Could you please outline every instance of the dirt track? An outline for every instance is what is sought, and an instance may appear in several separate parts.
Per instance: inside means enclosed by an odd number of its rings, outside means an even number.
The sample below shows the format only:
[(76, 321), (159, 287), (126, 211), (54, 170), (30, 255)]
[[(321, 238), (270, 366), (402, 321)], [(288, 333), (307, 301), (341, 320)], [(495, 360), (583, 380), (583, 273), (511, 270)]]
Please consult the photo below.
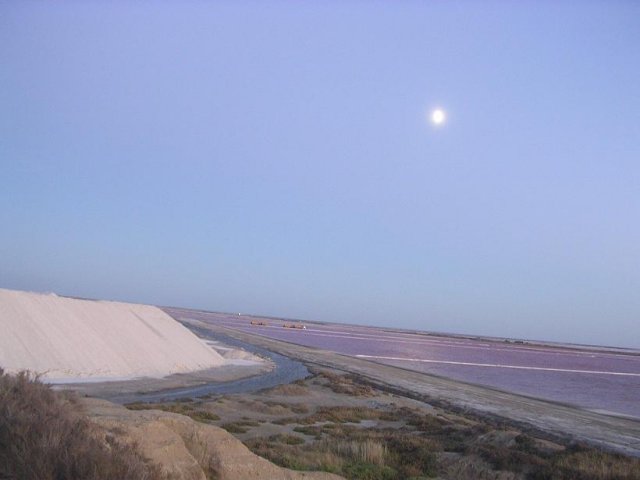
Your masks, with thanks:
[(347, 356), (324, 350), (314, 349), (225, 328), (194, 321), (194, 325), (205, 326), (214, 331), (218, 331), (247, 342), (255, 344), (303, 361), (309, 364), (331, 367), (360, 375), (378, 387), (416, 398), (476, 414), (499, 417), (524, 427), (544, 431), (556, 436), (584, 441), (609, 449), (640, 457), (640, 422), (632, 419), (601, 414), (564, 405), (521, 396), (484, 387), (459, 382), (435, 376), (381, 364), (371, 361)]

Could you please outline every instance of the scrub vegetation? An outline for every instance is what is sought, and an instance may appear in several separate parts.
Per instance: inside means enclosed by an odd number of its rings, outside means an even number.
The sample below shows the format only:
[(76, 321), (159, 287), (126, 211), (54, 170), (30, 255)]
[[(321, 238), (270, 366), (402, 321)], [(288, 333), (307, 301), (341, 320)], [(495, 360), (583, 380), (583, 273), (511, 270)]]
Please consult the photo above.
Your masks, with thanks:
[[(192, 399), (181, 399), (174, 403), (160, 404), (154, 405), (155, 409), (181, 414), (189, 417), (197, 421), (208, 423), (220, 420), (219, 416), (204, 409), (199, 407), (199, 405), (194, 403)], [(144, 410), (150, 408), (148, 403), (136, 402), (127, 405), (127, 408), (131, 410)]]
[(54, 392), (35, 377), (25, 372), (10, 376), (0, 368), (0, 479), (38, 480), (157, 480), (164, 479), (158, 468), (146, 461), (133, 445), (120, 443), (114, 434), (103, 431), (86, 419), (73, 395)]
[(281, 466), (302, 471), (320, 470), (338, 474), (350, 480), (393, 480), (437, 478), (446, 479), (553, 480), (571, 480), (640, 479), (640, 460), (606, 452), (520, 429), (495, 419), (478, 417), (464, 412), (450, 410), (443, 406), (434, 407), (421, 402), (378, 390), (350, 374), (344, 375), (337, 371), (315, 370), (312, 377), (288, 386), (280, 386), (257, 394), (221, 396), (204, 401), (155, 405), (134, 405), (134, 408), (158, 408), (171, 411), (177, 407), (196, 420), (201, 411), (225, 419), (206, 422), (219, 425), (235, 435), (255, 453)]

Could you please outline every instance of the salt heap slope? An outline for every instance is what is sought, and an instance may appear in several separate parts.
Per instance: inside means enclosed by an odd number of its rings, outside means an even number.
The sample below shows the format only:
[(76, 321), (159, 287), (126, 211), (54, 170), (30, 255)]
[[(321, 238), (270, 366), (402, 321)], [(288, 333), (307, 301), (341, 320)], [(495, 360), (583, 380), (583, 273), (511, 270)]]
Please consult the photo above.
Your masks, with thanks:
[(80, 379), (94, 380), (124, 379), (140, 377), (155, 377), (206, 369), (222, 365), (226, 361), (190, 331), (158, 308), (152, 306), (114, 302), (72, 299), (49, 294), (41, 294), (0, 289), (0, 367), (10, 372), (27, 369), (41, 374), (49, 381)]

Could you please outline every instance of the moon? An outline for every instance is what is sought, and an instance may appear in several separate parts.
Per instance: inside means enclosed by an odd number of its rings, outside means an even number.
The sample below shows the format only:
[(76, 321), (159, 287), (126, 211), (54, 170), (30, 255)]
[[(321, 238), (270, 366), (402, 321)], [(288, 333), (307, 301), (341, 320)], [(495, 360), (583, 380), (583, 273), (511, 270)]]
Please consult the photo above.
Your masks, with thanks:
[(431, 120), (431, 121), (434, 125), (439, 126), (445, 123), (446, 119), (446, 113), (443, 109), (437, 108), (432, 111), (430, 116)]

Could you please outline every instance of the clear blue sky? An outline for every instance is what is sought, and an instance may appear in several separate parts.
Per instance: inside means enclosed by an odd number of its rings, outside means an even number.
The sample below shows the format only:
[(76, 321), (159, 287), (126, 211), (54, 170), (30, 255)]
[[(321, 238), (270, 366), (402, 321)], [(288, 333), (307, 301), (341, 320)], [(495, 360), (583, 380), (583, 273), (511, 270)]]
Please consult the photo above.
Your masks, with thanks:
[[(640, 347), (640, 2), (594, 2), (284, 2), (14, 2), (0, 4), (0, 287), (217, 310), (466, 333)], [(450, 121), (435, 130), (425, 118), (434, 105), (446, 108)]]

